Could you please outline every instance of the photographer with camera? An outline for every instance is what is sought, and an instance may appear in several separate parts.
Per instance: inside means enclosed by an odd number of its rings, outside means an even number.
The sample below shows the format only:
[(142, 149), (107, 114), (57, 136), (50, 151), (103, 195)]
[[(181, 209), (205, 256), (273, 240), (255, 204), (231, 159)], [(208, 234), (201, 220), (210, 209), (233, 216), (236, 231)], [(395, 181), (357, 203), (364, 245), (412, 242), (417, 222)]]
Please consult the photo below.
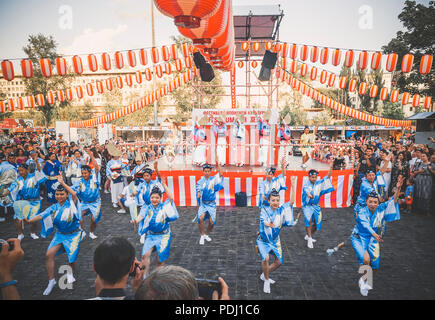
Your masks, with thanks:
[(9, 239), (6, 241), (0, 239), (0, 287), (3, 300), (21, 300), (16, 286), (17, 281), (13, 279), (13, 271), (17, 263), (21, 260), (24, 255), (24, 251), (22, 249), (20, 245), (20, 240), (16, 239)]
[(135, 248), (128, 240), (122, 237), (114, 237), (107, 239), (98, 246), (94, 252), (93, 267), (93, 271), (98, 275), (95, 281), (96, 297), (88, 300), (131, 300), (132, 296), (127, 296), (126, 291), (127, 282), (130, 275), (132, 282), (133, 291), (136, 292), (140, 285), (141, 285), (144, 271), (140, 263), (135, 257)]

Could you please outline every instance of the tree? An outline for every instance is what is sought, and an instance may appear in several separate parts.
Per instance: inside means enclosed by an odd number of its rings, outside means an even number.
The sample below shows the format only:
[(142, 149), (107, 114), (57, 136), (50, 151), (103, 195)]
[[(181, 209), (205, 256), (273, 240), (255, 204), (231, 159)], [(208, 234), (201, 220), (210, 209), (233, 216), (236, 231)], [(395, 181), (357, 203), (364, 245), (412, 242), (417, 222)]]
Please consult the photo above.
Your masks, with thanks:
[[(407, 0), (403, 9), (398, 18), (403, 24), (405, 31), (398, 31), (393, 39), (387, 45), (382, 47), (384, 54), (394, 52), (398, 54), (398, 62), (396, 68), (396, 72), (394, 72), (393, 83), (402, 92), (410, 92), (410, 94), (417, 94), (435, 97), (435, 68), (432, 68), (429, 74), (425, 75), (420, 74), (419, 69), (421, 57), (425, 54), (435, 55), (435, 1), (429, 1), (428, 6), (421, 4), (416, 4), (416, 1), (411, 1)], [(402, 57), (408, 53), (414, 54), (414, 64), (411, 72), (404, 74), (400, 72)]]
[[(46, 78), (42, 75), (41, 69), (35, 66), (39, 66), (40, 59), (49, 57), (52, 67), (55, 65), (55, 60), (58, 56), (57, 51), (57, 44), (52, 36), (46, 36), (42, 34), (37, 34), (28, 36), (28, 45), (22, 48), (27, 56), (32, 62), (34, 71), (33, 77), (28, 79), (24, 79), (26, 88), (26, 94), (31, 95), (43, 94), (46, 97), (48, 92), (66, 88), (70, 85), (72, 75), (60, 76), (56, 75)], [(70, 106), (70, 102), (66, 98), (64, 102), (60, 102), (56, 99), (54, 104), (50, 105), (46, 98), (43, 106), (36, 106), (35, 109), (42, 113), (43, 124), (48, 127), (56, 117), (60, 109)]]
[(388, 101), (384, 103), (382, 112), (381, 116), (385, 118), (403, 120), (405, 117), (401, 103), (392, 103)]

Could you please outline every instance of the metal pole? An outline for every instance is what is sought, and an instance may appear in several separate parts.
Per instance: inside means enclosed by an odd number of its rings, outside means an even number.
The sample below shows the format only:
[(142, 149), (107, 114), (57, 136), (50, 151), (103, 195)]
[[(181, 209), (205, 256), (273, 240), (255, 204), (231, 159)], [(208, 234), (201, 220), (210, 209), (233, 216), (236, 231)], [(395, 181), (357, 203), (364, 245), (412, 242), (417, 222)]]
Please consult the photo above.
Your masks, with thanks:
[[(152, 47), (155, 47), (155, 34), (154, 15), (154, 2), (155, 1), (151, 0), (151, 6), (152, 26)], [(157, 101), (154, 101), (154, 126), (157, 127), (158, 125), (157, 115), (158, 111), (157, 110)], [(153, 78), (153, 92), (154, 92), (156, 85), (156, 78), (155, 80), (156, 75), (154, 71)], [(155, 71), (154, 63), (153, 61), (153, 68)]]

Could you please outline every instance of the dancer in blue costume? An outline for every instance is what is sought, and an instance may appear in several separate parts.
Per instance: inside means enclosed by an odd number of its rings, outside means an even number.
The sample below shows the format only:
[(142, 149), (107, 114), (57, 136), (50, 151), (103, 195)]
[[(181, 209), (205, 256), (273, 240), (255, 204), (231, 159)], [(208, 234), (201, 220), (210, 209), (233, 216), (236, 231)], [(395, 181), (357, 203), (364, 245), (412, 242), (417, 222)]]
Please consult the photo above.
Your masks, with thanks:
[[(260, 279), (264, 281), (263, 291), (266, 293), (270, 293), (270, 285), (275, 283), (275, 281), (269, 278), (270, 273), (274, 271), (281, 266), (283, 262), (282, 253), (282, 249), (279, 235), (282, 227), (290, 227), (295, 225), (299, 219), (293, 217), (294, 192), (292, 194), (290, 202), (287, 202), (280, 206), (280, 196), (278, 191), (272, 190), (268, 196), (268, 201), (271, 205), (265, 205), (261, 208), (260, 219), (260, 223), (258, 235), (256, 242), (257, 248), (262, 260), (261, 264), (263, 273), (261, 274)], [(269, 265), (270, 256), (269, 253), (271, 253), (277, 258), (273, 263)]]
[(279, 192), (282, 190), (287, 190), (286, 183), (286, 177), (285, 179), (286, 171), (286, 162), (283, 157), (281, 160), (281, 166), (282, 172), (279, 176), (275, 177), (274, 176), (276, 169), (272, 167), (267, 169), (266, 170), (266, 178), (260, 183), (259, 188), (259, 209), (264, 205), (269, 205), (267, 200), (270, 193), (273, 189)]
[[(57, 176), (61, 174), (62, 169), (62, 165), (57, 159), (56, 154), (51, 153), (48, 155), (48, 159), (45, 163), (43, 167), (43, 172), (47, 177), (47, 181), (45, 182), (46, 186), (47, 197), (47, 201), (52, 204), (56, 202), (55, 193), (56, 187), (53, 188), (57, 181)], [(29, 165), (31, 164), (26, 163)]]
[[(400, 220), (399, 197), (401, 187), (403, 183), (403, 177), (399, 176), (394, 196), (389, 200), (383, 203), (379, 203), (379, 198), (377, 193), (373, 191), (368, 195), (365, 207), (360, 207), (356, 213), (356, 225), (351, 235), (350, 239), (360, 265), (368, 265), (375, 270), (379, 268), (380, 262), (380, 244), (383, 240), (386, 224), (388, 222)], [(372, 287), (364, 279), (359, 282), (361, 294), (365, 296)]]
[[(216, 193), (224, 188), (223, 185), (223, 179), (219, 162), (217, 162), (217, 167), (218, 173), (212, 177), (210, 175), (213, 167), (207, 163), (203, 167), (204, 176), (196, 183), (197, 201), (199, 205), (197, 214), (192, 222), (194, 223), (198, 222), (201, 236), (199, 241), (200, 245), (204, 245), (204, 240), (211, 241), (209, 234), (216, 223)], [(209, 222), (206, 232), (204, 232), (204, 222), (207, 218)]]
[(147, 234), (142, 251), (142, 264), (145, 268), (144, 275), (147, 276), (149, 271), (150, 263), (150, 258), (153, 251), (157, 251), (157, 262), (158, 266), (162, 266), (169, 256), (170, 252), (171, 236), (170, 222), (177, 220), (179, 216), (177, 209), (173, 200), (172, 194), (162, 178), (162, 185), (166, 193), (168, 199), (163, 203), (161, 202), (162, 198), (162, 193), (160, 187), (156, 185), (154, 185), (150, 195), (151, 204), (143, 206), (136, 220), (131, 220), (131, 223), (135, 225), (139, 224), (138, 232), (140, 236)]
[[(73, 189), (63, 182), (62, 176), (58, 176), (58, 184), (55, 195), (57, 202), (31, 219), (25, 219), (26, 222), (33, 223), (41, 220), (41, 236), (44, 238), (48, 237), (53, 231), (55, 226), (56, 232), (46, 252), (46, 265), (49, 281), (48, 285), (42, 295), (49, 295), (56, 284), (55, 275), (55, 263), (54, 259), (56, 255), (66, 252), (69, 264), (74, 271), (75, 265), (79, 251), (82, 238), (82, 230), (80, 227), (80, 222), (82, 218), (81, 213), (80, 204), (76, 193)], [(76, 281), (72, 273), (67, 273), (67, 282), (72, 283)]]
[(306, 239), (308, 248), (313, 248), (313, 244), (316, 240), (312, 238), (312, 234), (317, 230), (321, 230), (322, 216), (322, 212), (319, 203), (320, 199), (323, 195), (335, 191), (330, 178), (333, 166), (333, 161), (331, 158), (330, 163), (330, 168), (328, 174), (322, 179), (318, 181), (318, 172), (313, 169), (309, 171), (309, 181), (303, 186), (302, 195), (302, 207), (305, 219), (305, 226), (307, 235), (305, 237), (305, 241)]
[[(92, 152), (90, 154), (90, 158), (94, 167), (93, 171), (89, 165), (81, 165), (81, 179), (75, 183), (71, 188), (76, 192), (81, 204), (81, 217), (90, 216), (91, 222), (89, 235), (91, 239), (96, 239), (95, 231), (97, 224), (101, 218), (101, 206), (100, 187), (101, 181), (100, 168)], [(81, 225), (82, 229), (84, 230), (83, 220), (82, 218)], [(87, 234), (83, 231), (85, 236)]]

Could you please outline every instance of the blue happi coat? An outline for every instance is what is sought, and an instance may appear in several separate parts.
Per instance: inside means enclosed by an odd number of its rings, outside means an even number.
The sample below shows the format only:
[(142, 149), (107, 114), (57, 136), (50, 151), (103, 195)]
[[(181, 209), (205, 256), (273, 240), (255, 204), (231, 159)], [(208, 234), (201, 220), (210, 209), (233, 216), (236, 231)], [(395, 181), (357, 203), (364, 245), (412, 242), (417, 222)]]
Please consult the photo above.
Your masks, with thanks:
[(383, 236), (386, 227), (386, 223), (393, 221), (400, 220), (400, 211), (398, 203), (393, 196), (390, 200), (379, 205), (376, 210), (372, 213), (367, 206), (359, 208), (356, 214), (356, 225), (351, 236), (351, 242), (356, 254), (359, 264), (363, 264), (363, 257), (365, 252), (368, 251), (370, 258), (372, 269), (378, 269), (380, 264), (380, 245), (376, 238), (371, 235), (374, 233)]
[[(273, 178), (270, 182), (266, 179), (261, 182), (259, 186), (259, 205), (260, 209), (263, 205), (269, 206), (268, 199), (270, 193), (274, 188), (278, 193), (282, 190), (287, 190), (285, 178), (281, 173), (279, 176)], [(267, 200), (263, 200), (263, 196), (265, 196)]]
[(365, 178), (362, 179), (362, 182), (360, 188), (360, 193), (357, 199), (357, 204), (355, 205), (354, 212), (355, 216), (358, 211), (362, 208), (366, 206), (366, 201), (368, 197), (369, 194), (373, 191), (375, 191), (378, 195), (382, 197), (384, 194), (384, 190), (386, 185), (382, 174), (381, 174), (379, 170), (376, 174), (373, 184), (369, 184), (371, 183)]
[(82, 238), (82, 230), (80, 227), (80, 220), (82, 219), (80, 207), (80, 203), (74, 204), (70, 196), (69, 197), (62, 206), (58, 202), (49, 207), (41, 213), (38, 214), (42, 216), (41, 225), (41, 236), (44, 238), (48, 237), (53, 231), (56, 226), (56, 232), (47, 250), (47, 251), (58, 244), (62, 244), (62, 248), (58, 251), (56, 255), (66, 252), (68, 256), (69, 263), (75, 262), (77, 258)]
[[(257, 246), (262, 260), (265, 260), (270, 251), (272, 251), (282, 264), (283, 261), (282, 256), (282, 250), (279, 235), (282, 227), (292, 227), (296, 222), (293, 215), (293, 208), (289, 201), (281, 206), (274, 210), (269, 206), (262, 206), (260, 214), (260, 219), (259, 234), (256, 241)], [(265, 226), (265, 223), (270, 223), (271, 221), (274, 225), (274, 227)]]
[(46, 186), (47, 194), (47, 201), (53, 203), (57, 202), (56, 201), (55, 196), (55, 190), (52, 186), (57, 183), (57, 181), (56, 176), (60, 175), (62, 170), (62, 166), (60, 162), (57, 160), (55, 160), (52, 165), (51, 163), (47, 161), (44, 166), (43, 169), (44, 174), (47, 176)]
[(170, 222), (177, 220), (179, 216), (177, 209), (173, 201), (172, 202), (168, 199), (163, 203), (159, 203), (156, 208), (152, 204), (143, 206), (140, 211), (139, 215), (145, 218), (139, 222), (138, 234), (141, 235), (147, 234), (145, 242), (142, 251), (142, 256), (151, 249), (154, 247), (158, 254), (159, 262), (163, 262), (169, 257), (170, 249), (171, 237)]
[(154, 186), (158, 186), (163, 194), (165, 191), (159, 179), (154, 179), (156, 180), (152, 180), (148, 183), (145, 181), (136, 186), (137, 189), (139, 193), (136, 198), (139, 206), (145, 205), (149, 205), (151, 204), (150, 197), (151, 192), (154, 187)]
[(207, 179), (203, 176), (196, 184), (196, 193), (200, 193), (201, 197), (196, 199), (199, 205), (198, 212), (192, 222), (194, 223), (199, 222), (200, 217), (205, 214), (204, 219), (205, 220), (211, 217), (213, 224), (216, 225), (216, 193), (224, 188), (223, 183), (223, 178), (219, 173)]
[(79, 199), (80, 199), (81, 205), (82, 214), (84, 213), (86, 215), (92, 214), (96, 224), (98, 223), (101, 217), (101, 208), (100, 187), (101, 179), (100, 172), (96, 173), (93, 169), (91, 175), (87, 182), (82, 176), (71, 188), (76, 192)]
[[(320, 199), (322, 195), (335, 191), (329, 176), (325, 176), (322, 180), (318, 180), (313, 184), (309, 181), (303, 186), (302, 195), (302, 207), (304, 215), (305, 227), (309, 227), (311, 219), (314, 217), (316, 225), (317, 230), (321, 230), (322, 217), (322, 213), (321, 208), (319, 204)], [(314, 197), (312, 199), (307, 196), (307, 193)]]

